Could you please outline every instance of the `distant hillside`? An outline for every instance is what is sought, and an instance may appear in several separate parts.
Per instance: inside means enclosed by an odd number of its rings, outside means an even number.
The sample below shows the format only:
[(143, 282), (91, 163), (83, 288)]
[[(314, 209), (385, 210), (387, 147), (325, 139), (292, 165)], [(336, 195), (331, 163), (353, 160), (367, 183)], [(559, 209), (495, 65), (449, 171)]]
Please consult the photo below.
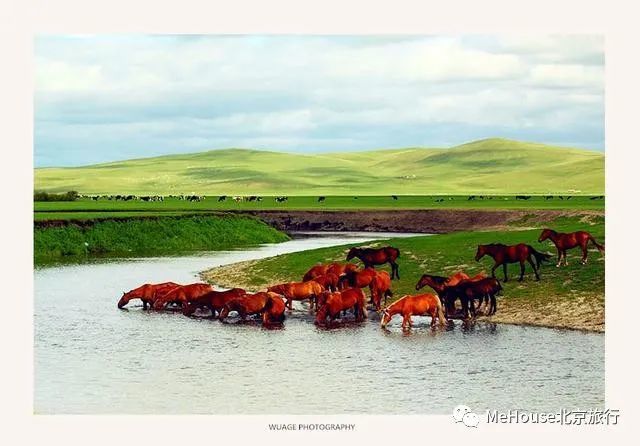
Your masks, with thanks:
[(486, 139), (446, 149), (410, 148), (344, 153), (314, 154), (297, 154), (241, 149), (227, 149), (107, 163), (75, 168), (35, 168), (35, 186), (36, 190), (57, 191), (77, 190), (82, 193), (178, 194), (183, 193), (242, 195), (263, 194), (313, 195), (448, 194), (486, 194), (549, 193), (604, 194), (604, 153), (500, 139)]

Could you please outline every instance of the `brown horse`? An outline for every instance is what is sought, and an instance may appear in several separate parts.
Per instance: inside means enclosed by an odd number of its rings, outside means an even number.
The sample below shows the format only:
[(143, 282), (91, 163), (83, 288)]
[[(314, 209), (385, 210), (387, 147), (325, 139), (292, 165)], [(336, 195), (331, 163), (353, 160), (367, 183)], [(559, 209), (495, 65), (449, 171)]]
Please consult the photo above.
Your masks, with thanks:
[(474, 260), (479, 261), (483, 256), (488, 255), (492, 257), (495, 262), (492, 268), (492, 277), (495, 277), (495, 271), (498, 266), (503, 265), (504, 277), (504, 282), (508, 281), (507, 272), (507, 263), (520, 263), (520, 274), (519, 281), (523, 280), (525, 265), (525, 261), (529, 262), (532, 267), (535, 274), (536, 280), (540, 280), (538, 269), (543, 261), (547, 261), (551, 256), (547, 254), (539, 252), (529, 245), (521, 243), (516, 245), (493, 244), (479, 245)]
[(322, 286), (325, 290), (336, 291), (338, 288), (339, 277), (336, 275), (331, 273), (327, 273), (321, 276), (317, 276), (312, 280)]
[(343, 286), (348, 284), (351, 287), (364, 288), (369, 286), (375, 278), (377, 273), (376, 270), (370, 267), (360, 270), (350, 271), (341, 276), (339, 280), (339, 284)]
[(213, 290), (210, 284), (204, 283), (196, 283), (188, 285), (178, 286), (154, 301), (153, 308), (156, 310), (161, 310), (165, 308), (167, 304), (173, 302), (180, 303), (183, 307), (191, 301)]
[(192, 300), (183, 307), (183, 314), (186, 316), (191, 316), (198, 309), (207, 308), (212, 312), (211, 317), (215, 318), (217, 313), (221, 311), (223, 306), (230, 300), (246, 294), (246, 290), (239, 288), (233, 288), (233, 289), (222, 291), (211, 291), (200, 296)]
[(455, 304), (448, 306), (446, 301), (444, 299), (444, 290), (449, 286), (454, 286), (465, 280), (476, 281), (484, 278), (487, 276), (483, 272), (479, 273), (472, 277), (469, 277), (465, 272), (457, 272), (449, 277), (447, 277), (425, 274), (424, 273), (414, 288), (417, 290), (421, 290), (424, 286), (429, 286), (437, 293), (445, 307), (445, 311), (446, 315), (455, 313)]
[(382, 313), (381, 323), (381, 327), (385, 328), (395, 314), (402, 314), (403, 318), (402, 327), (404, 329), (412, 327), (411, 315), (427, 315), (431, 316), (431, 326), (434, 327), (437, 319), (442, 326), (446, 323), (442, 305), (439, 297), (433, 294), (421, 294), (419, 295), (406, 295), (384, 309)]
[(323, 287), (311, 279), (310, 281), (304, 282), (296, 282), (286, 283), (268, 287), (267, 291), (282, 295), (286, 300), (287, 307), (292, 311), (292, 302), (295, 300), (300, 301), (309, 299), (310, 303), (310, 310), (313, 310), (313, 308), (318, 296), (324, 291)]
[(180, 286), (179, 284), (172, 282), (163, 282), (165, 283), (153, 284), (145, 284), (137, 288), (123, 294), (118, 303), (117, 306), (121, 309), (134, 299), (140, 299), (143, 303), (143, 309), (151, 308), (157, 298), (165, 294), (174, 288)]
[(565, 266), (568, 266), (566, 250), (575, 248), (579, 246), (582, 251), (582, 258), (581, 263), (586, 264), (588, 255), (587, 246), (589, 242), (592, 242), (594, 246), (598, 249), (600, 253), (604, 253), (605, 247), (597, 242), (593, 236), (588, 232), (584, 231), (580, 231), (568, 233), (560, 233), (546, 227), (542, 232), (537, 242), (540, 242), (549, 239), (554, 243), (558, 253), (558, 261), (556, 267), (560, 267), (563, 256)]
[(400, 251), (396, 248), (388, 246), (387, 247), (377, 248), (359, 248), (355, 247), (351, 248), (347, 255), (346, 260), (350, 260), (354, 258), (360, 259), (364, 264), (365, 268), (388, 263), (390, 264), (392, 269), (391, 274), (391, 279), (395, 278), (400, 279), (399, 274), (399, 267), (395, 260), (400, 256)]
[(356, 321), (359, 322), (367, 318), (366, 307), (366, 299), (362, 290), (357, 288), (350, 288), (342, 291), (327, 293), (323, 293), (322, 300), (322, 305), (317, 312), (315, 323), (319, 325), (325, 324), (328, 316), (329, 320), (329, 325), (337, 318), (339, 317), (342, 312), (353, 308)]
[(460, 298), (463, 314), (466, 320), (469, 316), (469, 310), (475, 318), (476, 312), (476, 308), (474, 305), (474, 300), (478, 300), (482, 304), (483, 299), (487, 301), (489, 309), (487, 315), (495, 314), (497, 309), (497, 305), (495, 296), (503, 289), (498, 280), (494, 278), (484, 278), (474, 281), (464, 280), (453, 286), (446, 286), (441, 294), (445, 303), (448, 315), (455, 312), (455, 300)]
[(267, 292), (260, 292), (253, 294), (248, 294), (232, 299), (225, 304), (220, 312), (219, 319), (223, 323), (231, 311), (236, 311), (242, 320), (245, 321), (247, 316), (261, 314), (264, 310), (268, 300), (277, 295)]
[(263, 326), (268, 327), (278, 325), (282, 325), (285, 319), (285, 310), (286, 308), (285, 303), (282, 298), (274, 293), (269, 293), (262, 315), (263, 317)]
[(343, 263), (335, 262), (330, 264), (326, 272), (330, 274), (334, 274), (339, 277), (351, 271), (355, 271), (359, 268), (356, 264), (350, 263)]
[(315, 279), (315, 278), (323, 275), (326, 274), (328, 269), (330, 265), (326, 264), (319, 264), (321, 265), (316, 265), (311, 268), (307, 271), (303, 277), (302, 281), (304, 282)]
[(385, 271), (379, 271), (374, 278), (369, 285), (370, 290), (371, 294), (372, 302), (376, 311), (380, 311), (382, 297), (384, 297), (385, 305), (387, 298), (393, 296), (391, 289), (391, 280), (389, 274)]

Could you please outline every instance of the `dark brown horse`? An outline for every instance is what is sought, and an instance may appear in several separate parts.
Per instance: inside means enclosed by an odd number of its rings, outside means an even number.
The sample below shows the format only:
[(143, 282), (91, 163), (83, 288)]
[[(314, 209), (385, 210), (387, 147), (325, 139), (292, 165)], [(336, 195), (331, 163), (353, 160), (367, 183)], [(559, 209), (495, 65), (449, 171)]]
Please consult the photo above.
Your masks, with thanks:
[(403, 316), (402, 329), (412, 328), (412, 324), (411, 315), (427, 315), (431, 316), (431, 325), (433, 328), (438, 320), (440, 325), (444, 325), (446, 321), (441, 302), (438, 296), (428, 293), (419, 295), (406, 295), (384, 309), (382, 313), (381, 323), (381, 327), (385, 328), (395, 314), (400, 314)]
[(350, 260), (354, 258), (360, 259), (364, 264), (365, 268), (371, 267), (372, 268), (377, 265), (381, 265), (386, 263), (390, 264), (392, 269), (391, 274), (391, 279), (395, 278), (400, 279), (399, 274), (399, 267), (395, 260), (401, 255), (399, 249), (388, 246), (387, 247), (377, 248), (359, 248), (355, 247), (351, 248), (345, 260)]
[(557, 267), (561, 266), (563, 256), (565, 266), (568, 265), (566, 251), (573, 248), (580, 247), (582, 251), (582, 258), (581, 263), (586, 264), (588, 255), (587, 246), (589, 242), (592, 242), (594, 246), (598, 249), (600, 253), (604, 253), (605, 247), (597, 242), (593, 236), (588, 232), (584, 231), (580, 231), (568, 233), (560, 233), (546, 227), (542, 232), (538, 240), (540, 242), (549, 239), (553, 242), (557, 249), (558, 257)]
[(183, 307), (191, 301), (199, 297), (208, 292), (213, 291), (211, 285), (206, 283), (196, 283), (177, 287), (160, 297), (154, 302), (153, 307), (156, 310), (160, 310), (164, 309), (166, 305), (173, 302), (181, 304)]
[(479, 245), (474, 260), (479, 261), (483, 256), (488, 255), (493, 258), (495, 262), (491, 271), (494, 278), (496, 268), (502, 265), (504, 273), (504, 282), (508, 281), (507, 272), (507, 263), (520, 263), (520, 274), (519, 281), (523, 280), (526, 260), (531, 265), (535, 274), (536, 280), (541, 280), (538, 272), (541, 262), (546, 261), (551, 257), (549, 254), (541, 253), (537, 251), (529, 245), (520, 243), (516, 245), (493, 244)]
[(219, 314), (225, 304), (232, 299), (239, 297), (247, 293), (245, 290), (240, 288), (233, 288), (233, 289), (222, 291), (211, 291), (190, 301), (190, 302), (183, 306), (183, 314), (186, 316), (191, 316), (198, 309), (207, 308), (212, 312), (211, 317), (215, 318), (217, 312)]
[(445, 287), (441, 294), (445, 302), (445, 306), (449, 315), (455, 312), (455, 300), (459, 299), (461, 303), (463, 314), (466, 320), (469, 316), (469, 311), (475, 317), (476, 313), (475, 300), (479, 300), (480, 304), (485, 300), (489, 300), (487, 315), (491, 315), (495, 313), (497, 309), (496, 296), (502, 289), (502, 287), (498, 280), (494, 278), (485, 278), (473, 281), (464, 280), (455, 285)]
[(423, 274), (415, 287), (417, 291), (425, 286), (429, 286), (437, 293), (445, 307), (445, 311), (447, 315), (455, 313), (455, 301), (453, 301), (448, 305), (444, 298), (444, 292), (447, 287), (454, 286), (465, 280), (476, 281), (484, 278), (487, 276), (482, 272), (470, 278), (465, 272), (456, 272), (456, 273), (448, 277), (427, 274)]
[(355, 321), (361, 321), (367, 318), (366, 307), (366, 301), (365, 296), (361, 289), (355, 288), (350, 288), (342, 291), (327, 293), (323, 293), (321, 300), (322, 304), (317, 313), (315, 323), (321, 325), (326, 323), (328, 317), (330, 326), (332, 321), (339, 317), (342, 312), (349, 309), (354, 309)]
[(151, 308), (154, 303), (157, 299), (173, 289), (181, 285), (173, 282), (163, 282), (165, 283), (153, 284), (145, 284), (137, 288), (123, 294), (118, 303), (117, 306), (121, 309), (134, 299), (140, 299), (143, 304), (143, 309)]

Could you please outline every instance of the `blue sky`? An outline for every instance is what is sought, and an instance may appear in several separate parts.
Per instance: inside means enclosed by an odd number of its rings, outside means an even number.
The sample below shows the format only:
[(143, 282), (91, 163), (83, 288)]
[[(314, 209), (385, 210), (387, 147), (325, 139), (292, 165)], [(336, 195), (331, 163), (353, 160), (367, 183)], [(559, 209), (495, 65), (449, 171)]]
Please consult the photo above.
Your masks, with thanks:
[(295, 152), (347, 151), (410, 146), (445, 147), (487, 137), (501, 137), (604, 150), (604, 43), (601, 36), (524, 35), (516, 36), (224, 36), (83, 35), (79, 36), (39, 36), (35, 42), (36, 74), (35, 97), (35, 166), (72, 166), (124, 159), (234, 147), (242, 147)]

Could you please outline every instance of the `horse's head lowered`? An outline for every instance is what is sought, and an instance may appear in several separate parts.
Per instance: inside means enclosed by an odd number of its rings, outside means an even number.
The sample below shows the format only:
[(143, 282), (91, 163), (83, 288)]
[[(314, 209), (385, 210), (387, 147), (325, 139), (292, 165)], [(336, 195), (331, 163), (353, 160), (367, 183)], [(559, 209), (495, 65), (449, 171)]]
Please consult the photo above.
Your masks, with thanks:
[(348, 261), (358, 256), (360, 252), (360, 249), (355, 247), (354, 247), (350, 249), (347, 255), (346, 260)]
[(544, 228), (538, 240), (538, 242), (542, 242), (545, 240), (549, 239), (551, 236), (556, 234), (557, 233), (553, 230), (548, 228)]
[(487, 254), (487, 246), (485, 245), (478, 245), (477, 251), (475, 256), (475, 260), (478, 261)]
[(387, 307), (381, 310), (381, 328), (385, 329), (387, 325), (390, 321), (392, 317), (392, 316), (389, 311), (389, 307)]
[(128, 292), (123, 291), (123, 295), (122, 296), (118, 302), (118, 308), (122, 309), (129, 301), (135, 298), (140, 297), (136, 295), (136, 290), (132, 290)]

